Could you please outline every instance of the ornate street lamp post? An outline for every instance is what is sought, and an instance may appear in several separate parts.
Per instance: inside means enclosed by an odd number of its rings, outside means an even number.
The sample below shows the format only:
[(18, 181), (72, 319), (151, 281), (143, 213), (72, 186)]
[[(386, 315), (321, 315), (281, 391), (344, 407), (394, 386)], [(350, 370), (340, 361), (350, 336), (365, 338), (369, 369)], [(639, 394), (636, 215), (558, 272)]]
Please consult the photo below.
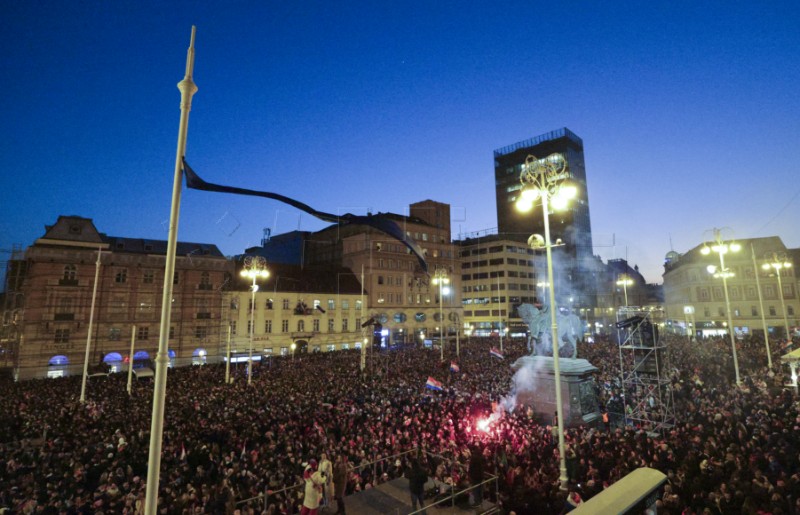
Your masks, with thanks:
[(244, 260), (244, 267), (240, 273), (241, 277), (252, 278), (250, 310), (249, 352), (247, 372), (247, 378), (248, 385), (252, 385), (252, 358), (255, 322), (255, 310), (256, 304), (255, 297), (258, 287), (256, 282), (258, 278), (266, 278), (270, 275), (266, 267), (266, 260), (260, 256), (247, 256)]
[(729, 295), (727, 284), (727, 279), (735, 275), (730, 269), (726, 268), (724, 256), (729, 252), (737, 252), (742, 248), (739, 244), (733, 241), (727, 243), (723, 241), (721, 234), (721, 229), (713, 228), (713, 239), (710, 246), (706, 243), (701, 250), (702, 255), (708, 255), (713, 251), (719, 255), (720, 264), (719, 268), (714, 265), (708, 265), (707, 270), (716, 278), (721, 278), (723, 282), (723, 287), (726, 310), (728, 321), (728, 331), (732, 350), (736, 383), (740, 385), (740, 379), (737, 354)]
[(437, 266), (432, 281), (433, 285), (438, 285), (439, 295), (439, 303), (440, 311), (439, 315), (440, 329), (440, 344), (441, 360), (444, 361), (444, 337), (443, 339), (444, 325), (445, 321), (443, 315), (443, 294), (449, 293), (449, 287), (447, 287), (450, 281), (446, 268)]
[(778, 293), (781, 303), (783, 316), (785, 327), (785, 333), (788, 339), (789, 337), (790, 328), (789, 326), (782, 286), (781, 271), (792, 267), (792, 263), (788, 261), (785, 253), (778, 252), (767, 253), (768, 261), (761, 266), (765, 270), (774, 270), (778, 284)]
[(627, 276), (628, 275), (622, 274), (616, 282), (616, 285), (623, 286), (625, 306), (629, 306), (628, 302), (627, 287), (634, 284), (634, 281)]
[(520, 177), (522, 188), (517, 204), (517, 209), (524, 212), (532, 209), (534, 201), (541, 200), (545, 232), (544, 243), (546, 254), (551, 320), (551, 340), (553, 351), (553, 362), (556, 396), (556, 413), (558, 420), (558, 440), (560, 464), (560, 488), (566, 491), (568, 484), (565, 456), (564, 431), (565, 422), (563, 415), (559, 358), (559, 353), (554, 285), (553, 263), (549, 222), (549, 204), (555, 209), (564, 209), (570, 199), (576, 197), (577, 189), (569, 180), (569, 174), (566, 169), (566, 160), (562, 154), (555, 153), (543, 159), (538, 159), (531, 155), (527, 156)]

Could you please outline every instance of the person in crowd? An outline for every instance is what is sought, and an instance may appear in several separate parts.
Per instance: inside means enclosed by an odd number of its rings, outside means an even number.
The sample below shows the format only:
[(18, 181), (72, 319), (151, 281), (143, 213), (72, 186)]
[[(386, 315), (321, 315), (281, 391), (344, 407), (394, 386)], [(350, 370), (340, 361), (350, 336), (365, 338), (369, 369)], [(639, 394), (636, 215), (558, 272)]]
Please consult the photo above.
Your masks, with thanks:
[(410, 460), (410, 466), (407, 475), (409, 483), (409, 489), (411, 500), (412, 510), (417, 512), (418, 508), (424, 510), (420, 513), (424, 515), (428, 514), (424, 509), (425, 485), (428, 480), (428, 474), (422, 467), (417, 457)]
[(327, 481), (325, 474), (320, 470), (318, 470), (318, 464), (315, 459), (311, 459), (305, 467), (303, 474), (303, 479), (305, 484), (304, 495), (300, 515), (317, 515), (322, 497), (323, 487)]

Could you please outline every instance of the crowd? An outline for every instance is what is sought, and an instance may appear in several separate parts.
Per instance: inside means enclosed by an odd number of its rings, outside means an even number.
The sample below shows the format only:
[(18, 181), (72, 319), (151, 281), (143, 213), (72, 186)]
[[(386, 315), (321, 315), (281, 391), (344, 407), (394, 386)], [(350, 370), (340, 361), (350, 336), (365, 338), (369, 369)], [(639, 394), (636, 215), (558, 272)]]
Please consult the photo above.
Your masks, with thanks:
[[(210, 365), (169, 370), (159, 508), (165, 514), (245, 513), (292, 514), (302, 511), (311, 460), (322, 462), (335, 479), (325, 487), (329, 512), (345, 509), (332, 498), (366, 489), (421, 467), (441, 485), (465, 486), (476, 482), (475, 461), (483, 473), (498, 476), (497, 486), (487, 485), (480, 494), (501, 505), (504, 513), (562, 513), (568, 506), (586, 500), (638, 467), (654, 467), (669, 476), (659, 501), (659, 514), (800, 514), (800, 464), (798, 460), (800, 421), (796, 391), (785, 388), (786, 370), (778, 370), (780, 351), (775, 348), (775, 370), (768, 370), (763, 342), (751, 338), (739, 342), (738, 354), (742, 385), (735, 386), (728, 339), (692, 340), (662, 334), (669, 351), (668, 376), (674, 393), (675, 425), (659, 434), (625, 422), (566, 430), (570, 497), (559, 489), (558, 452), (549, 426), (532, 422), (530, 410), (520, 408), (504, 414), (486, 432), (477, 430), (476, 421), (489, 415), (493, 404), (508, 395), (513, 361), (525, 352), (525, 341), (504, 338), (505, 360), (491, 358), (488, 350), (498, 343), (489, 339), (462, 340), (460, 355), (441, 363), (438, 350), (409, 348), (371, 357), (367, 375), (360, 375), (358, 350), (271, 359), (254, 368), (253, 384), (248, 387), (243, 368), (236, 371), (234, 384), (224, 385), (224, 366)], [(153, 383), (138, 381), (129, 397), (124, 373), (89, 380), (87, 402), (79, 404), (80, 376), (3, 384), (0, 399), (0, 507), (11, 513), (141, 513), (145, 491)], [(618, 346), (600, 337), (593, 343), (580, 346), (577, 354), (597, 367), (597, 391), (602, 407), (614, 402), (621, 365)], [(441, 392), (424, 388), (429, 375), (444, 383)], [(450, 372), (451, 359), (459, 364), (460, 372)]]

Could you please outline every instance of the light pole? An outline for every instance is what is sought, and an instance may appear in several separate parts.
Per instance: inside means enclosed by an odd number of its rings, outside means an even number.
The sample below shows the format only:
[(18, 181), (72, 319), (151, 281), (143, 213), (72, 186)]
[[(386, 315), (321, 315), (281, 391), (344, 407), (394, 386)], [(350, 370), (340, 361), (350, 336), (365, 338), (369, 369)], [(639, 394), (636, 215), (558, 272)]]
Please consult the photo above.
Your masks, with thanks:
[(721, 234), (721, 229), (714, 228), (713, 231), (714, 238), (710, 247), (706, 243), (701, 250), (701, 254), (708, 255), (713, 251), (719, 255), (720, 265), (718, 269), (715, 265), (708, 265), (707, 270), (716, 278), (721, 278), (723, 282), (723, 286), (724, 296), (728, 321), (728, 329), (733, 357), (736, 383), (740, 385), (740, 379), (737, 354), (729, 295), (727, 285), (727, 279), (734, 276), (733, 272), (725, 266), (724, 255), (729, 252), (738, 252), (741, 247), (738, 243), (732, 241), (727, 243), (723, 241)]
[(616, 285), (623, 286), (625, 306), (629, 305), (628, 303), (627, 286), (635, 284), (633, 283), (635, 282), (626, 275), (624, 274), (620, 276), (616, 282)]
[(788, 261), (785, 253), (772, 252), (767, 254), (769, 260), (762, 265), (763, 270), (768, 270), (773, 269), (777, 278), (778, 286), (778, 294), (781, 302), (783, 318), (784, 320), (786, 337), (789, 338), (789, 327), (787, 314), (782, 287), (781, 270), (791, 268), (792, 263)]
[(247, 256), (244, 260), (244, 267), (240, 273), (241, 277), (252, 278), (250, 312), (249, 353), (247, 372), (248, 380), (248, 385), (252, 385), (252, 358), (255, 322), (255, 308), (256, 306), (255, 297), (258, 287), (256, 282), (258, 278), (265, 278), (269, 276), (269, 272), (266, 268), (266, 260), (260, 256)]
[(444, 323), (445, 323), (443, 315), (443, 294), (449, 293), (449, 287), (446, 286), (450, 281), (446, 268), (437, 266), (432, 281), (433, 285), (438, 285), (439, 293), (440, 321), (440, 346), (441, 360), (444, 361), (444, 340), (443, 335)]
[(559, 357), (554, 281), (549, 220), (549, 202), (556, 209), (563, 209), (577, 193), (576, 187), (567, 181), (569, 174), (566, 170), (566, 160), (562, 154), (555, 153), (543, 159), (538, 159), (531, 155), (527, 156), (520, 177), (522, 188), (517, 204), (517, 209), (524, 212), (530, 210), (537, 199), (541, 199), (545, 233), (544, 244), (546, 252), (551, 321), (551, 340), (553, 351), (553, 362), (556, 396), (556, 408), (560, 467), (560, 490), (567, 490), (568, 480), (565, 457), (564, 428)]
[(765, 316), (762, 291), (760, 285), (759, 275), (753, 243), (751, 243), (751, 253), (754, 269), (754, 273), (756, 281), (756, 286), (759, 302), (759, 307), (764, 334), (766, 351), (768, 363), (768, 368), (772, 369), (772, 363), (770, 346), (769, 342), (768, 327)]

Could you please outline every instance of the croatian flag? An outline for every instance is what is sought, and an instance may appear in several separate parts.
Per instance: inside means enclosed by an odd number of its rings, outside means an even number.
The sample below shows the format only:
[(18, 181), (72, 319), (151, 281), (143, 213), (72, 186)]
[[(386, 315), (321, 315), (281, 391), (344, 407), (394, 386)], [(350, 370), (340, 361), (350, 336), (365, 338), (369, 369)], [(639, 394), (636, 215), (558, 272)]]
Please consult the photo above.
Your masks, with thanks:
[(504, 359), (504, 356), (497, 348), (493, 347), (490, 350), (490, 354), (493, 358), (494, 357), (501, 359)]
[(433, 389), (431, 390), (441, 391), (442, 389), (442, 383), (434, 379), (433, 377), (429, 376), (426, 383), (426, 388)]
[(453, 373), (458, 373), (460, 370), (460, 368), (456, 362), (451, 361), (450, 367), (450, 371)]

